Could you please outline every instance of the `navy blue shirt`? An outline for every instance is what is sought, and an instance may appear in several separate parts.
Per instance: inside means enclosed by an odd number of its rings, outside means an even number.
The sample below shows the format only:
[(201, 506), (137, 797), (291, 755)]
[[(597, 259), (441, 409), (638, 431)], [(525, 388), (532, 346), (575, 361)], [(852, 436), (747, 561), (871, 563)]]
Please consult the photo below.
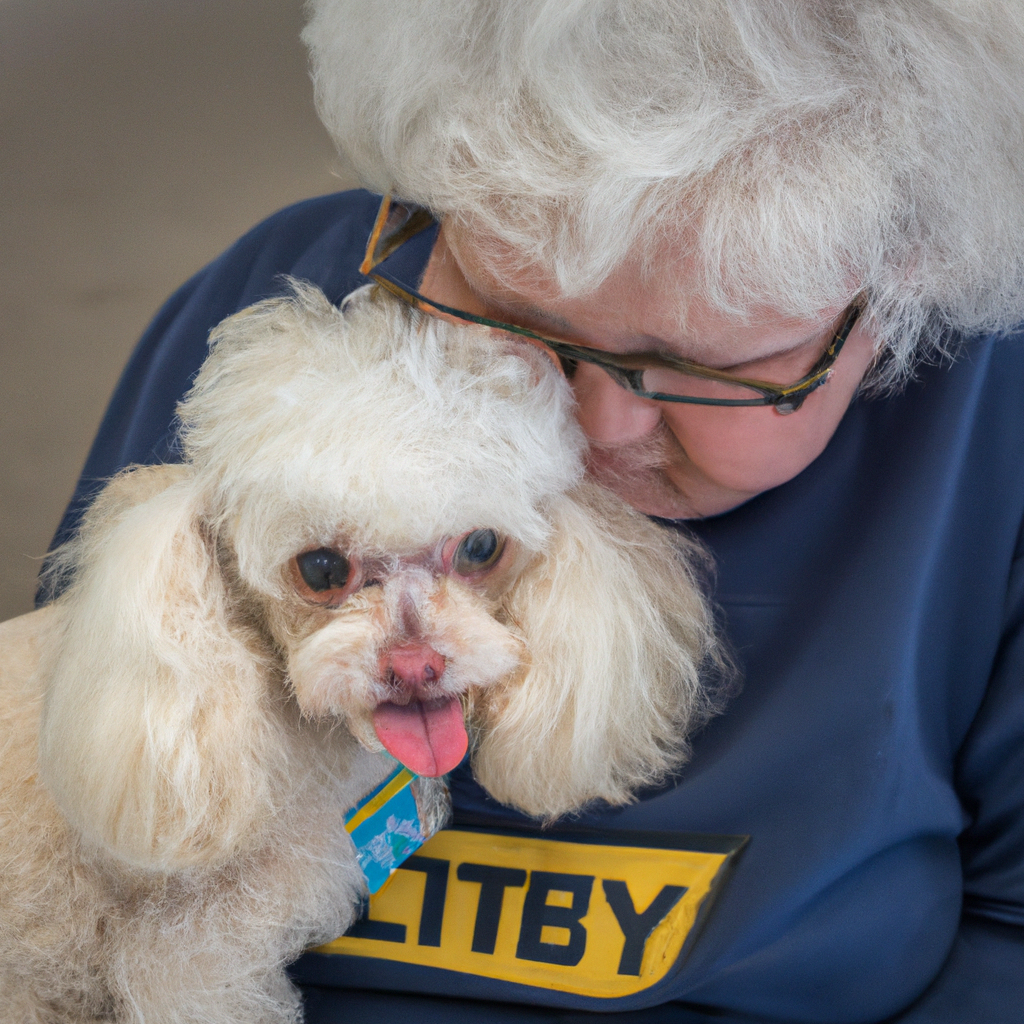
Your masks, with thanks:
[[(904, 1024), (1006, 1024), (1024, 1022), (1024, 565), (1021, 535), (1024, 491), (1024, 349), (1019, 335), (971, 339), (953, 365), (928, 367), (898, 396), (853, 402), (824, 453), (798, 477), (726, 514), (688, 524), (712, 550), (717, 566), (715, 594), (745, 682), (726, 710), (696, 738), (693, 758), (676, 781), (624, 808), (594, 811), (574, 823), (605, 833), (676, 833), (750, 836), (680, 967), (665, 984), (627, 1003), (617, 1019), (647, 1024), (711, 1021), (900, 1022)], [(208, 331), (223, 317), (287, 287), (282, 274), (313, 281), (335, 302), (364, 282), (357, 270), (378, 199), (357, 191), (311, 200), (282, 211), (252, 231), (174, 294), (142, 339), (119, 384), (58, 537), (66, 538), (101, 481), (125, 465), (175, 459), (174, 408), (205, 356)], [(591, 1019), (594, 999), (393, 963), (312, 956), (298, 964), (310, 1022), (386, 1020), (524, 1022)], [(534, 824), (489, 800), (462, 768), (452, 778), (457, 822), (535, 832)], [(429, 231), (402, 252), (414, 280), (425, 263), (434, 236)]]

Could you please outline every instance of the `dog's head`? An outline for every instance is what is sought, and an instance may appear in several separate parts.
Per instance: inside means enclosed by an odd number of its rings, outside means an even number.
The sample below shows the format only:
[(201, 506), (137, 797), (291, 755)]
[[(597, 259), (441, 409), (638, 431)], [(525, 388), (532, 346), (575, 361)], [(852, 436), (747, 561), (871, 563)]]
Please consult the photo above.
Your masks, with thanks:
[(211, 354), (181, 408), (184, 465), (126, 472), (98, 500), (67, 557), (76, 577), (63, 601), (64, 630), (50, 669), (42, 748), (46, 779), (69, 816), (93, 839), (142, 864), (209, 862), (231, 855), (281, 798), (295, 726), (282, 709), (295, 705), (295, 720), (341, 722), (367, 749), (386, 750), (420, 775), (441, 775), (456, 766), (471, 742), (475, 773), (497, 798), (537, 815), (553, 817), (596, 799), (620, 802), (679, 763), (688, 731), (711, 707), (697, 674), (716, 657), (709, 616), (693, 580), (688, 549), (583, 477), (584, 440), (573, 420), (569, 389), (541, 354), (485, 330), (456, 327), (415, 313), (385, 295), (357, 292), (339, 312), (313, 289), (299, 287), (291, 298), (262, 303), (228, 320), (213, 333)]
[(228, 321), (216, 330), (211, 354), (181, 410), (184, 447), (207, 522), (231, 578), (252, 597), (284, 657), (294, 695), (306, 715), (339, 717), (368, 748), (384, 747), (418, 774), (441, 775), (457, 765), (468, 747), (461, 699), (469, 692), (509, 680), (525, 663), (522, 639), (503, 614), (506, 595), (551, 539), (551, 501), (580, 481), (582, 441), (572, 419), (564, 385), (539, 353), (514, 351), (486, 332), (454, 330), (387, 297), (357, 292), (341, 314), (312, 290), (300, 290), (291, 302), (267, 304)]

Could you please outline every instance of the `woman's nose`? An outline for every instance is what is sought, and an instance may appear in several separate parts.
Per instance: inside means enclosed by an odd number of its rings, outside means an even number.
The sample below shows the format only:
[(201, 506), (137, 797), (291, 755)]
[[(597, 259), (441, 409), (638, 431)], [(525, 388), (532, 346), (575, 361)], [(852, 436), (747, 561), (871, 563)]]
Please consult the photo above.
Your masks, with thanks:
[(620, 444), (635, 441), (647, 436), (658, 426), (662, 415), (657, 403), (637, 396), (617, 383), (601, 367), (580, 362), (571, 381), (577, 402), (577, 419), (585, 434), (592, 440), (607, 444)]

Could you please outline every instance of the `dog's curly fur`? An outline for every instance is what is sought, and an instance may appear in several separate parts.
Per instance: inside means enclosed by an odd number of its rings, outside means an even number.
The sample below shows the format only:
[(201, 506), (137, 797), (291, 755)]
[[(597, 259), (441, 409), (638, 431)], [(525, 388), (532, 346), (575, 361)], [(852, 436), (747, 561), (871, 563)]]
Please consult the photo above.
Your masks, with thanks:
[[(255, 306), (220, 325), (196, 384), (181, 407), (184, 464), (129, 469), (108, 484), (54, 569), (71, 581), (55, 604), (0, 627), (0, 1016), (19, 1024), (54, 1022), (289, 1022), (302, 1014), (282, 966), (306, 947), (345, 931), (366, 888), (344, 825), (344, 813), (390, 771), (374, 718), (387, 702), (464, 702), (475, 774), (497, 799), (549, 820), (598, 799), (620, 804), (682, 762), (686, 735), (713, 710), (701, 669), (720, 664), (711, 621), (692, 574), (699, 552), (583, 478), (584, 442), (572, 419), (570, 391), (541, 355), (477, 330), (450, 327), (364, 289), (338, 311), (312, 288), (297, 286), (294, 295)], [(348, 576), (311, 589), (297, 568), (297, 555), (320, 550), (340, 552)], [(460, 538), (485, 528), (501, 541), (492, 560), (459, 561)], [(443, 786), (420, 779), (418, 801), (431, 829), (444, 821)], [(409, 651), (430, 664), (407, 672), (395, 651)]]

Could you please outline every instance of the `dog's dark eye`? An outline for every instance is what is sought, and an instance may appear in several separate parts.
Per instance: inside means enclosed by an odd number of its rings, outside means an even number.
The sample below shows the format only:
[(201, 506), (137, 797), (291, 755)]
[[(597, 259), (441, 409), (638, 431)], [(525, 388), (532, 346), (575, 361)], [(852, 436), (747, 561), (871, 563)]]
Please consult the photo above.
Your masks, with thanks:
[(471, 532), (463, 538), (456, 549), (452, 561), (453, 570), (461, 575), (469, 575), (490, 567), (500, 558), (505, 545), (494, 530), (487, 529), (479, 529)]
[(350, 566), (348, 559), (334, 549), (321, 548), (298, 555), (296, 561), (302, 579), (311, 590), (318, 593), (343, 588), (349, 580)]

